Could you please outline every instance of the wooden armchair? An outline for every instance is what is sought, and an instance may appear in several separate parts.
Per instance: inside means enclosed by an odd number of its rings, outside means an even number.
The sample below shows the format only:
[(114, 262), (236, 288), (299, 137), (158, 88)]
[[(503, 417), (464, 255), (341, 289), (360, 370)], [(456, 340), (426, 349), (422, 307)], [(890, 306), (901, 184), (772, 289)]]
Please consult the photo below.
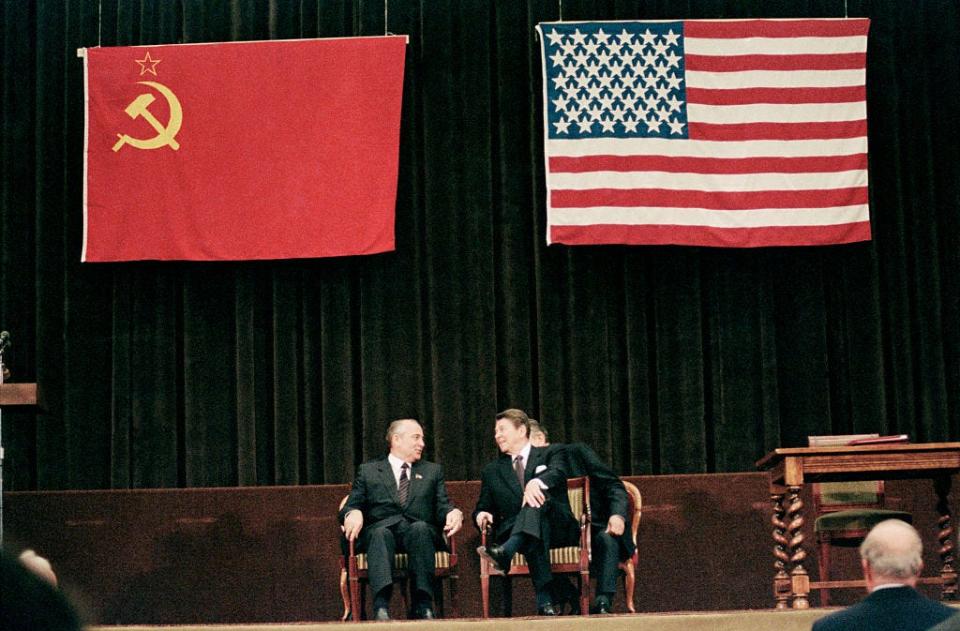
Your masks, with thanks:
[[(368, 583), (368, 573), (367, 554), (355, 553), (354, 542), (349, 542), (347, 557), (340, 556), (340, 588), (344, 609), (341, 620), (345, 621), (351, 619), (357, 623), (364, 617), (366, 584)], [(458, 560), (456, 545), (456, 534), (448, 539), (449, 551), (437, 551), (435, 557), (435, 575), (440, 584), (435, 591), (435, 605), (441, 617), (445, 617), (444, 609), (443, 582), (447, 583), (450, 603), (454, 619), (460, 616), (457, 598)], [(406, 612), (411, 608), (408, 591), (408, 554), (398, 552), (395, 556), (393, 581), (401, 583), (401, 592)], [(347, 499), (346, 495), (340, 503), (341, 510)]]
[[(635, 613), (634, 597), (635, 585), (635, 573), (639, 558), (639, 549), (637, 546), (631, 558), (621, 562), (619, 566), (624, 573), (624, 585), (626, 606), (629, 613)], [(628, 495), (628, 509), (632, 518), (630, 535), (635, 546), (638, 542), (638, 533), (642, 510), (642, 497), (638, 488), (633, 484), (624, 480), (623, 482)]]
[[(589, 570), (591, 543), (590, 526), (589, 477), (567, 479), (568, 497), (573, 514), (580, 524), (580, 540), (578, 545), (551, 549), (550, 556), (551, 572), (555, 574), (577, 574), (580, 594), (580, 608), (584, 616), (589, 613), (589, 591), (590, 581)], [(517, 576), (529, 575), (529, 569), (524, 555), (518, 553), (514, 556), (509, 571), (505, 573), (495, 569), (490, 561), (483, 557), (480, 558), (480, 567), (482, 610), (482, 618), (489, 618), (489, 590), (490, 576), (501, 576), (506, 580), (505, 605), (508, 615), (512, 605), (512, 579)], [(481, 545), (488, 545), (489, 528), (481, 532)]]
[[(814, 515), (815, 515), (814, 530), (817, 542), (819, 578), (818, 585), (821, 606), (829, 606), (831, 589), (863, 587), (865, 583), (862, 579), (850, 580), (831, 580), (831, 552), (834, 546), (849, 547), (858, 546), (870, 530), (879, 522), (889, 519), (898, 519), (910, 523), (912, 519), (911, 513), (885, 509), (884, 481), (857, 481), (850, 482), (816, 483), (812, 485)], [(808, 436), (809, 446), (816, 447), (850, 444), (853, 440), (875, 438), (878, 434), (836, 436)]]

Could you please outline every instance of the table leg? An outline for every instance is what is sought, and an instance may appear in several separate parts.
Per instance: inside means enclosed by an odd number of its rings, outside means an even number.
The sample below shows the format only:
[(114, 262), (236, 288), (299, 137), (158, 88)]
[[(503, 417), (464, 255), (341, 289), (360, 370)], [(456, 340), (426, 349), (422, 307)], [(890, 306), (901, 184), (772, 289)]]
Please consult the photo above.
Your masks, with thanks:
[(788, 543), (786, 536), (785, 510), (783, 506), (784, 493), (771, 493), (771, 499), (773, 510), (773, 514), (771, 522), (773, 526), (772, 536), (774, 541), (773, 554), (775, 558), (774, 567), (776, 571), (773, 582), (773, 590), (776, 603), (775, 609), (789, 609), (789, 600), (791, 592), (791, 582), (786, 570), (789, 560), (789, 556), (786, 551)]
[(942, 583), (941, 598), (945, 600), (949, 599), (953, 600), (957, 598), (957, 573), (954, 567), (954, 554), (953, 531), (948, 496), (951, 486), (951, 479), (949, 475), (934, 478), (934, 485), (937, 497), (938, 525), (938, 537), (940, 545), (939, 552), (942, 563), (941, 575)]
[(790, 560), (792, 567), (790, 574), (793, 601), (791, 606), (795, 609), (805, 609), (809, 608), (808, 596), (809, 592), (809, 577), (804, 567), (803, 562), (806, 556), (803, 546), (804, 537), (801, 530), (804, 522), (802, 514), (803, 508), (803, 503), (800, 497), (801, 486), (788, 486), (788, 492), (787, 529)]

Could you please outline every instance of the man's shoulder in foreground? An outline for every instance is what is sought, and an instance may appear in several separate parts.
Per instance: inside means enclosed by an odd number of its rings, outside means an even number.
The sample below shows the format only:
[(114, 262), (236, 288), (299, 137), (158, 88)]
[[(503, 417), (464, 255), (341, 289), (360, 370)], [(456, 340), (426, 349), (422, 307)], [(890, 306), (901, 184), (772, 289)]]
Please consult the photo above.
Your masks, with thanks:
[(861, 630), (882, 631), (888, 629), (892, 631), (924, 631), (952, 616), (957, 611), (939, 602), (927, 598), (911, 587), (903, 586), (876, 590), (861, 602), (826, 616), (814, 623), (813, 631), (856, 631)]
[(931, 628), (930, 631), (960, 631), (960, 610), (954, 609), (956, 613), (943, 622)]

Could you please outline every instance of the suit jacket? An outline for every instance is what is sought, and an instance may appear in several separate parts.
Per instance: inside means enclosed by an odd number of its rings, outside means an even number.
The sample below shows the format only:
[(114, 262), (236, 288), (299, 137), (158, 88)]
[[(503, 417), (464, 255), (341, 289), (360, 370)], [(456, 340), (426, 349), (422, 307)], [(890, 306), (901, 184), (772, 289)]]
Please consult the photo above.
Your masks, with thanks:
[(620, 538), (620, 555), (623, 560), (632, 556), (636, 548), (630, 533), (632, 517), (629, 513), (628, 496), (622, 481), (599, 457), (593, 450), (583, 443), (575, 443), (564, 446), (567, 473), (569, 477), (590, 476), (590, 496), (592, 524), (594, 528), (605, 529), (610, 515), (620, 515), (625, 520), (625, 533)]
[[(567, 494), (563, 450), (551, 446), (543, 448), (532, 447), (525, 466), (524, 477), (525, 483), (537, 477), (549, 487), (545, 492), (547, 500), (541, 509), (542, 519), (542, 529), (539, 535), (548, 546), (570, 545), (578, 540), (579, 526), (571, 511)], [(476, 508), (473, 513), (474, 523), (479, 512), (488, 512), (494, 516), (494, 538), (501, 543), (509, 536), (516, 522), (522, 506), (523, 491), (514, 471), (511, 457), (503, 453), (497, 460), (486, 465), (482, 471), (480, 495)]]
[(905, 586), (874, 591), (865, 599), (857, 604), (824, 617), (814, 623), (812, 631), (923, 631), (945, 620), (955, 614), (955, 610), (939, 602), (927, 598), (911, 587)]
[(955, 614), (943, 622), (931, 628), (930, 631), (960, 631), (960, 613), (955, 613)]
[(379, 527), (389, 527), (401, 521), (423, 521), (433, 526), (437, 535), (444, 524), (448, 512), (454, 509), (448, 498), (442, 467), (435, 463), (421, 460), (412, 464), (410, 471), (410, 482), (407, 500), (402, 506), (399, 502), (397, 484), (387, 456), (360, 465), (347, 501), (337, 516), (342, 524), (347, 513), (353, 510), (361, 510), (364, 517), (363, 530)]

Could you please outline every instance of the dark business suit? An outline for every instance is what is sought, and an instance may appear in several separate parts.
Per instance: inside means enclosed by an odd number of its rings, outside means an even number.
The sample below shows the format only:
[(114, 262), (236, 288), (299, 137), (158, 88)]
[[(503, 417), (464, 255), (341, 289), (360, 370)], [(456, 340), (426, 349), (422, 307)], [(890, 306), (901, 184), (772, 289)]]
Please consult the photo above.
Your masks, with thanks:
[(860, 603), (829, 615), (814, 623), (812, 631), (923, 631), (945, 620), (955, 614), (955, 610), (939, 602), (926, 598), (914, 589), (907, 586), (875, 590)]
[[(592, 526), (591, 534), (593, 569), (598, 581), (597, 593), (613, 593), (616, 589), (617, 568), (620, 561), (630, 558), (636, 549), (630, 533), (631, 517), (629, 513), (627, 492), (621, 480), (598, 456), (595, 452), (583, 443), (576, 443), (563, 446), (566, 459), (566, 467), (569, 477), (589, 476)], [(610, 515), (620, 515), (625, 521), (624, 535), (614, 536), (605, 532)]]
[(579, 534), (579, 526), (571, 511), (567, 494), (563, 454), (561, 449), (532, 447), (524, 469), (524, 484), (537, 477), (549, 487), (544, 492), (548, 500), (539, 509), (523, 505), (523, 491), (513, 467), (512, 458), (506, 454), (484, 467), (481, 474), (480, 496), (473, 517), (475, 523), (478, 512), (487, 512), (493, 515), (494, 540), (501, 544), (513, 534), (524, 533), (533, 538), (532, 547), (521, 551), (525, 554), (536, 589), (542, 589), (551, 579), (548, 548), (577, 544)]
[(397, 482), (387, 457), (360, 465), (347, 501), (338, 516), (341, 524), (351, 510), (362, 510), (364, 522), (357, 541), (356, 550), (367, 554), (370, 584), (374, 594), (392, 583), (392, 575), (395, 551), (408, 553), (409, 570), (416, 588), (433, 598), (433, 581), (436, 549), (443, 546), (441, 535), (447, 513), (454, 509), (448, 498), (441, 465), (420, 460), (411, 465), (408, 498), (403, 506), (399, 503)]

